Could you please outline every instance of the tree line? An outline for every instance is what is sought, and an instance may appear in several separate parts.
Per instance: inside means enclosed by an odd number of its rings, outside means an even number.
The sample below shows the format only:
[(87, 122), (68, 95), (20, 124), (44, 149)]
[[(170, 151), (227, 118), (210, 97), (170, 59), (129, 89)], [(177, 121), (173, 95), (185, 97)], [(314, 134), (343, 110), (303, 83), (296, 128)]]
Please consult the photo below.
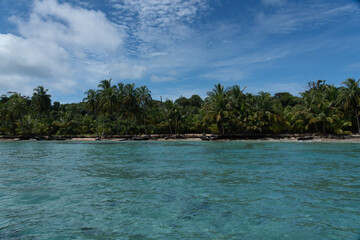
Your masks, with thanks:
[(260, 133), (278, 134), (283, 133), (304, 133), (343, 134), (360, 133), (359, 111), (360, 103), (360, 93), (359, 80), (348, 78), (339, 88), (328, 84), (323, 80), (308, 83), (305, 91), (300, 93), (299, 97), (286, 92), (280, 92), (273, 95), (266, 92), (260, 92), (256, 94), (246, 93), (245, 89), (237, 85), (226, 88), (220, 84), (214, 86), (205, 99), (193, 94), (190, 98), (180, 97), (174, 101), (168, 99), (164, 101), (152, 99), (151, 92), (146, 86), (137, 87), (133, 84), (113, 84), (111, 79), (101, 81), (97, 88), (86, 91), (83, 101), (79, 103), (65, 104), (58, 102), (52, 102), (48, 90), (41, 86), (35, 88), (32, 97), (24, 96), (16, 92), (10, 92), (0, 97), (0, 135), (21, 135), (25, 136), (44, 135), (108, 135), (131, 134), (169, 134), (202, 133), (229, 134)]

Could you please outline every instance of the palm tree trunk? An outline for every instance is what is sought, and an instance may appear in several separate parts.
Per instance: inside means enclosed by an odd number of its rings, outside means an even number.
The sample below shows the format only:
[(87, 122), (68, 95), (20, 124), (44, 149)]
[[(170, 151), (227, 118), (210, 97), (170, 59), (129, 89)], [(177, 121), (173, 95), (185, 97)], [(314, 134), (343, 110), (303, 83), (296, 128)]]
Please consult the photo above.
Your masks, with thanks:
[(105, 131), (105, 117), (104, 115), (103, 122), (103, 126), (102, 135), (104, 135)]
[(319, 132), (317, 128), (316, 123), (314, 123), (314, 127), (317, 134)]
[(222, 136), (224, 133), (224, 127), (223, 122), (224, 121), (220, 120), (220, 125), (221, 131), (220, 129)]
[(129, 121), (127, 116), (126, 125), (126, 136), (128, 133), (128, 129)]
[(98, 137), (99, 135), (99, 121), (97, 115), (96, 117), (96, 133)]
[(144, 123), (144, 133), (146, 136), (147, 130), (146, 121), (146, 117), (145, 112), (143, 117)]
[(178, 122), (176, 118), (175, 123), (175, 136), (177, 134), (178, 128)]
[(172, 134), (172, 130), (170, 121), (168, 121), (169, 128), (170, 130), (170, 134)]
[(325, 123), (327, 122), (323, 121), (323, 133), (325, 136), (326, 132)]
[(355, 111), (356, 118), (357, 120), (358, 132), (360, 135), (360, 122), (357, 108), (356, 106)]
[(96, 120), (96, 135), (99, 136), (99, 123), (98, 116), (96, 112), (96, 109), (94, 112)]

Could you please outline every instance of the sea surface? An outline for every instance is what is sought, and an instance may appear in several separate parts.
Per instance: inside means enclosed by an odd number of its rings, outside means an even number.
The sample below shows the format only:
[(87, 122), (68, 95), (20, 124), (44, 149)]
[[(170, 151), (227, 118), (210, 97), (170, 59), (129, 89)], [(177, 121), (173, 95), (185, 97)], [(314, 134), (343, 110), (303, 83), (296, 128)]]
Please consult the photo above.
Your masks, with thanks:
[(258, 239), (325, 240), (360, 240), (360, 144), (345, 143), (253, 142), (234, 141), (229, 142), (79, 142), (0, 142), (0, 239), (202, 239), (239, 239), (254, 240)]

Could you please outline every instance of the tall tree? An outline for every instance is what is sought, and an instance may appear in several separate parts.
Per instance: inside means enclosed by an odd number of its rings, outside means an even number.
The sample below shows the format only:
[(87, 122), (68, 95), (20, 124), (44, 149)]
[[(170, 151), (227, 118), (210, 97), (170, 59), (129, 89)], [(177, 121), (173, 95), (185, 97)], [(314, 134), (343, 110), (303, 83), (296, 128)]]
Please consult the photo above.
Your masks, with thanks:
[(125, 108), (125, 112), (127, 119), (126, 129), (126, 133), (128, 133), (129, 121), (134, 119), (139, 109), (138, 106), (138, 89), (136, 88), (134, 83), (132, 84), (126, 84), (124, 88), (124, 92), (122, 100), (122, 102)]
[(98, 95), (94, 89), (91, 89), (84, 93), (86, 96), (83, 100), (83, 102), (85, 102), (88, 109), (94, 114), (96, 121), (96, 127), (97, 135), (99, 134), (98, 129), (98, 120), (97, 111), (98, 99)]
[[(245, 109), (245, 103), (246, 97), (244, 93), (245, 87), (242, 90), (239, 85), (234, 85), (228, 89), (228, 97), (231, 105), (230, 118), (231, 121), (234, 128), (238, 128), (244, 117)], [(240, 130), (238, 129), (234, 129), (234, 131)]]
[[(98, 86), (100, 88), (97, 92), (99, 100), (98, 99), (99, 104), (99, 108), (103, 116), (103, 124), (104, 126), (105, 124), (105, 118), (106, 116), (110, 116), (110, 118), (112, 114), (116, 112), (116, 110), (119, 105), (118, 91), (117, 90), (115, 86), (111, 85), (112, 78), (108, 80), (102, 80)], [(105, 132), (105, 127), (103, 126), (103, 135)]]
[(23, 97), (20, 93), (12, 92), (12, 94), (9, 98), (7, 102), (5, 103), (5, 107), (4, 112), (6, 113), (2, 116), (5, 122), (7, 123), (8, 129), (10, 133), (15, 135), (16, 133), (16, 121), (17, 121), (28, 113), (28, 101), (29, 101), (27, 97)]
[(359, 86), (360, 78), (357, 82), (354, 78), (350, 78), (345, 81), (341, 83), (346, 86), (344, 87), (346, 88), (342, 88), (339, 95), (338, 101), (343, 104), (345, 110), (352, 108), (353, 111), (356, 119), (358, 131), (359, 134), (360, 132), (359, 109), (360, 105), (360, 90)]
[(227, 94), (225, 90), (224, 91), (224, 86), (219, 83), (215, 85), (213, 90), (212, 91), (207, 93), (208, 97), (205, 99), (205, 103), (203, 109), (205, 112), (205, 120), (207, 119), (217, 124), (218, 131), (222, 134), (226, 133), (225, 132), (224, 124), (225, 120), (228, 116), (228, 103)]
[(49, 89), (44, 89), (44, 87), (42, 86), (38, 86), (38, 87), (34, 89), (34, 93), (31, 100), (35, 110), (38, 114), (38, 117), (43, 114), (48, 112), (51, 108), (51, 95), (47, 94), (48, 90)]
[(146, 135), (147, 131), (147, 125), (146, 121), (147, 111), (147, 107), (148, 103), (152, 100), (151, 93), (151, 92), (146, 86), (142, 86), (137, 89), (137, 94), (139, 106), (142, 108), (144, 125), (144, 132)]

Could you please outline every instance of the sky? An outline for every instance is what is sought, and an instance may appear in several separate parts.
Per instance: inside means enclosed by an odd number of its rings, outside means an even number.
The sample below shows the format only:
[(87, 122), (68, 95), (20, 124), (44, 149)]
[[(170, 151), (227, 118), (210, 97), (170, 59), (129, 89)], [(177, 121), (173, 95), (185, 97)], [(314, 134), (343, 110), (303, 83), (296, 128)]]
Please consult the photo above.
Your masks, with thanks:
[(273, 93), (286, 91), (296, 95), (305, 89), (307, 82), (321, 79), (338, 86), (348, 78), (360, 79), (360, 1), (350, 0), (177, 0), (0, 0), (0, 94), (15, 91), (31, 97), (34, 88), (40, 85), (48, 88), (53, 100), (65, 103), (82, 101), (85, 91), (96, 88), (100, 80), (112, 78), (114, 84), (121, 82), (148, 86), (152, 93), (154, 99), (167, 98), (174, 100), (181, 96), (189, 97), (195, 93), (203, 97), (212, 89), (214, 84), (220, 83), (226, 86), (237, 84), (247, 92), (256, 94), (260, 91)]

